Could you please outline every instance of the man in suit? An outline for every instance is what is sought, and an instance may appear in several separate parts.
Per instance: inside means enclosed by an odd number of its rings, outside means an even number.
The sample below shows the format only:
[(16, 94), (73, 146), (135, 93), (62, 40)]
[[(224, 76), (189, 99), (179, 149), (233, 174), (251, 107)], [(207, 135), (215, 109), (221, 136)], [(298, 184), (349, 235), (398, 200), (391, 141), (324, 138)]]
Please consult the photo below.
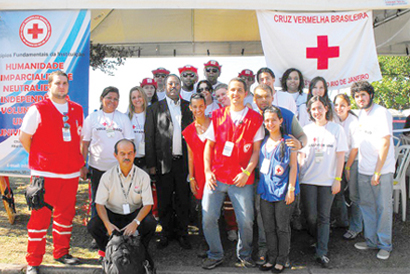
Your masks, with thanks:
[[(147, 109), (147, 113), (145, 127), (145, 138), (146, 160), (150, 175), (157, 177), (157, 188), (159, 217), (162, 228), (162, 232), (158, 242), (158, 247), (162, 248), (166, 247), (171, 236), (175, 233), (179, 243), (184, 249), (190, 249), (191, 245), (187, 237), (188, 216), (189, 202), (189, 185), (187, 181), (188, 168), (187, 163), (187, 147), (181, 133), (189, 124), (193, 122), (193, 117), (189, 107), (189, 102), (180, 99), (181, 82), (178, 76), (171, 74), (166, 77), (165, 81), (166, 95), (164, 99), (153, 104)], [(174, 222), (174, 210), (176, 214), (176, 219)], [(175, 193), (175, 199), (173, 199), (173, 193)]]

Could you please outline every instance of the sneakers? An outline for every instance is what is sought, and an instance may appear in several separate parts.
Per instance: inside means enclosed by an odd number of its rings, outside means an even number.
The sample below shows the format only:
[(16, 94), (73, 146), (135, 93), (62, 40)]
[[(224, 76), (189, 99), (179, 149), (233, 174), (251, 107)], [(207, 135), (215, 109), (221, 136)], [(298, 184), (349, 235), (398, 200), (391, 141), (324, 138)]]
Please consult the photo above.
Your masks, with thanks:
[(223, 263), (223, 259), (216, 259), (206, 258), (202, 263), (202, 268), (208, 270), (214, 269), (216, 267), (222, 264)]
[(32, 266), (28, 265), (26, 270), (26, 274), (38, 274), (40, 273), (39, 266)]
[(324, 255), (316, 258), (316, 262), (317, 262), (322, 266), (320, 267), (330, 269), (332, 268), (330, 264), (330, 259), (326, 256)]
[(251, 259), (239, 259), (235, 264), (236, 267), (243, 268), (252, 268), (256, 267), (256, 266), (255, 262)]
[(390, 254), (390, 252), (386, 250), (380, 249), (378, 253), (377, 254), (377, 258), (383, 260), (387, 260), (389, 258)]
[(366, 242), (357, 242), (359, 243), (355, 243), (354, 246), (357, 249), (362, 250), (366, 250), (377, 249), (376, 247), (372, 247), (368, 246)]
[(75, 265), (80, 264), (80, 260), (78, 258), (71, 256), (73, 255), (67, 254), (57, 259), (54, 259), (54, 260), (62, 263), (68, 265)]
[(227, 236), (228, 240), (233, 242), (238, 240), (238, 236), (236, 231), (234, 230), (230, 230), (227, 232)]
[(343, 236), (344, 239), (347, 240), (352, 240), (356, 238), (357, 238), (357, 237), (360, 233), (361, 232), (356, 232), (349, 230), (347, 230), (347, 231)]

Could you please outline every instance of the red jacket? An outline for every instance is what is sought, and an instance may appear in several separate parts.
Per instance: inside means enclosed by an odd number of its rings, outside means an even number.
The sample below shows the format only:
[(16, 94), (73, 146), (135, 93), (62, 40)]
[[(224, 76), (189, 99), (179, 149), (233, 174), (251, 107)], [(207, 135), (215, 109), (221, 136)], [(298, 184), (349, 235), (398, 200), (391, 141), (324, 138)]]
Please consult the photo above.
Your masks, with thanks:
[(71, 141), (67, 142), (63, 141), (63, 115), (58, 111), (49, 98), (43, 100), (34, 104), (38, 110), (41, 117), (41, 120), (36, 131), (32, 137), (29, 156), (29, 167), (34, 170), (62, 174), (68, 174), (78, 172), (85, 163), (80, 150), (80, 145), (81, 131), (83, 123), (83, 108), (78, 104), (68, 100), (68, 119), (66, 123), (70, 124)]
[[(262, 116), (249, 108), (246, 115), (238, 126), (235, 125), (232, 120), (230, 114), (230, 107), (225, 107), (214, 111), (212, 117), (215, 135), (215, 140), (214, 151), (212, 159), (212, 170), (216, 176), (217, 180), (226, 184), (233, 184), (233, 180), (236, 176), (238, 174), (242, 172), (242, 168), (245, 169), (249, 163), (253, 150), (253, 140), (255, 135), (263, 123)], [(226, 141), (234, 142), (234, 147), (231, 156), (229, 157), (222, 155), (222, 154)], [(253, 184), (254, 180), (254, 172), (252, 172), (246, 184)]]

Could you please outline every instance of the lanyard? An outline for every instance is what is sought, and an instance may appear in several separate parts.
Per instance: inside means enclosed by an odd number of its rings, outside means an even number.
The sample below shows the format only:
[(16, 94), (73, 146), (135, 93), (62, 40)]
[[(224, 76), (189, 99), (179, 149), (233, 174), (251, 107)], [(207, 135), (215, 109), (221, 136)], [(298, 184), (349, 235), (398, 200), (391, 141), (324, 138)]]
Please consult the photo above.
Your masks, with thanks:
[(125, 192), (124, 187), (122, 181), (121, 174), (120, 176), (120, 171), (118, 171), (118, 174), (119, 178), (122, 191), (127, 202), (128, 196), (128, 195), (130, 191), (133, 181), (135, 173), (135, 170), (137, 169), (134, 168), (133, 174), (131, 178), (131, 180), (129, 185), (128, 190), (129, 191)]
[[(283, 140), (284, 142), (284, 138), (283, 138), (281, 139), (280, 140), (280, 141), (275, 147), (272, 151), (271, 153), (272, 153), (269, 160), (270, 162), (271, 160), (273, 157), (273, 156), (280, 145)], [(267, 143), (269, 139), (268, 139), (266, 143), (265, 144), (265, 151), (264, 158), (269, 158), (267, 157), (268, 155), (267, 149), (266, 146), (267, 148)]]

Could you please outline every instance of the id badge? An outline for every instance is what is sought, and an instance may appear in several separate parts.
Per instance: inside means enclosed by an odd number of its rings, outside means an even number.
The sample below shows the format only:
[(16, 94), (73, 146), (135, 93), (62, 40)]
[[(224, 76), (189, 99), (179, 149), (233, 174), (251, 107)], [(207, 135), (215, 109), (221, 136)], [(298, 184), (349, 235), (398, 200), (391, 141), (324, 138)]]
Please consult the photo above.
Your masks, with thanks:
[(130, 208), (129, 204), (123, 204), (123, 213), (126, 214), (130, 214)]
[(68, 128), (62, 128), (63, 137), (63, 141), (66, 142), (70, 142), (71, 140), (71, 136), (70, 129)]
[(112, 128), (108, 128), (107, 127), (106, 132), (108, 138), (113, 138), (115, 134), (114, 131), (114, 129)]
[(315, 161), (316, 163), (320, 163), (323, 159), (324, 153), (320, 151), (316, 151), (315, 154)]
[(234, 145), (234, 143), (229, 141), (226, 141), (223, 151), (222, 155), (229, 157), (231, 156), (233, 151)]
[(270, 160), (266, 159), (264, 159), (261, 166), (260, 171), (261, 173), (266, 175), (267, 173), (268, 175), (270, 164)]
[(145, 155), (145, 142), (141, 141), (140, 143), (139, 141), (138, 150), (138, 154)]

